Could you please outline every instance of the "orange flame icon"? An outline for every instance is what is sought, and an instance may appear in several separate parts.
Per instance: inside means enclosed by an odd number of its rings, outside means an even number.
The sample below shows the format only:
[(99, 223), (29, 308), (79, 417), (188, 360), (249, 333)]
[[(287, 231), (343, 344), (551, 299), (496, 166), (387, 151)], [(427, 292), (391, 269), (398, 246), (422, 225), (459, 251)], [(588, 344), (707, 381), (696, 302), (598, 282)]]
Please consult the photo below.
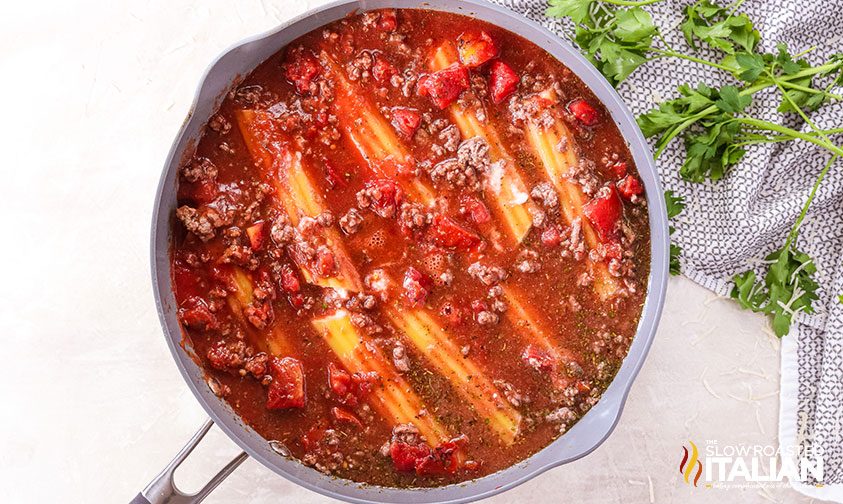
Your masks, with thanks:
[(693, 481), (694, 487), (697, 487), (698, 482), (702, 474), (702, 465), (699, 459), (699, 455), (697, 447), (692, 441), (688, 441), (693, 449), (689, 452), (687, 448), (683, 446), (684, 454), (681, 462), (679, 466), (679, 471), (683, 476), (686, 483), (690, 484), (690, 478), (696, 469), (696, 472)]

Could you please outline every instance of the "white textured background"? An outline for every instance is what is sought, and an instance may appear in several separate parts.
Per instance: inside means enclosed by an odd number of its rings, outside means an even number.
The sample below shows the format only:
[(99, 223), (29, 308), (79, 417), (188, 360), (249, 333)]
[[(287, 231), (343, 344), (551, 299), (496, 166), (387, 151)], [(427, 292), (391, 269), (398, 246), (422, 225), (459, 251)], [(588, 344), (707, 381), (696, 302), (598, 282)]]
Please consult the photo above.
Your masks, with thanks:
[[(171, 141), (187, 111), (202, 70), (220, 51), (240, 39), (270, 28), (320, 2), (155, 0), (144, 2), (6, 2), (0, 20), (0, 92), (3, 100), (0, 136), (2, 179), (0, 214), (3, 218), (3, 273), (0, 283), (0, 363), (0, 496), (1, 502), (127, 502), (159, 471), (206, 417), (177, 372), (162, 337), (149, 284), (148, 241), (151, 207), (159, 173)], [(671, 279), (662, 325), (648, 360), (633, 389), (617, 430), (605, 444), (585, 459), (551, 471), (514, 490), (490, 500), (497, 502), (807, 502), (790, 489), (732, 491), (688, 489), (677, 472), (684, 442), (776, 444), (779, 343), (770, 336), (763, 319), (743, 312), (685, 279)], [(207, 501), (215, 503), (324, 502), (328, 499), (295, 486), (249, 459)], [(237, 450), (215, 429), (178, 476), (186, 489), (193, 489)]]

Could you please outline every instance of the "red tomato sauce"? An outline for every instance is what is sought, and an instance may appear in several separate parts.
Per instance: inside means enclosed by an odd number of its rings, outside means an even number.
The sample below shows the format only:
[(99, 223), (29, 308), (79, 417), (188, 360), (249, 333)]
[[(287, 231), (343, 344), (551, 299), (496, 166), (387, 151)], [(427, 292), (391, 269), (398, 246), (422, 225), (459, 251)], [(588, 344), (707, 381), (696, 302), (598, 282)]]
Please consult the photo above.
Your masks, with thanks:
[(646, 199), (632, 158), (608, 111), (570, 70), (532, 43), (493, 25), (458, 15), (422, 10), (381, 10), (354, 15), (309, 33), (269, 58), (232, 89), (206, 127), (193, 156), (181, 169), (172, 262), (174, 286), (186, 339), (206, 371), (212, 387), (248, 425), (305, 464), (337, 477), (384, 486), (437, 486), (483, 477), (529, 457), (563, 434), (596, 403), (622, 363), (637, 329), (646, 292), (650, 257)]

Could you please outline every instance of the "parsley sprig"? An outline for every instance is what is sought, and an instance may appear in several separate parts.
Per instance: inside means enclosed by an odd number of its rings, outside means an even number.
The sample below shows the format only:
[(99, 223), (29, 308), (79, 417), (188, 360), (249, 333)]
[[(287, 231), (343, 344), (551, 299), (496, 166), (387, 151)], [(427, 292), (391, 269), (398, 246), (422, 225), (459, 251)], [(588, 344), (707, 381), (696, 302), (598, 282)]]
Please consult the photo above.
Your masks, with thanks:
[[(672, 219), (679, 215), (685, 208), (685, 201), (684, 197), (675, 195), (673, 191), (665, 191), (664, 195), (667, 211), (668, 218)], [(671, 275), (677, 275), (681, 274), (681, 266), (680, 261), (681, 249), (679, 245), (671, 242), (670, 247), (669, 271)], [(669, 225), (669, 234), (672, 236), (675, 231), (674, 225)]]
[[(670, 45), (644, 7), (661, 0), (549, 0), (548, 15), (569, 18), (574, 24), (574, 40), (597, 68), (616, 86), (640, 66), (657, 58), (679, 58), (707, 66), (734, 79), (734, 84), (716, 87), (700, 83), (679, 85), (677, 97), (640, 116), (637, 121), (646, 137), (655, 139), (655, 158), (659, 157), (674, 140), (682, 139), (686, 155), (678, 173), (689, 183), (720, 180), (753, 146), (798, 140), (812, 143), (828, 151), (831, 157), (817, 179), (783, 246), (765, 259), (768, 269), (762, 281), (751, 270), (735, 276), (732, 294), (744, 308), (771, 315), (777, 336), (787, 334), (794, 315), (800, 312), (812, 313), (818, 287), (812, 276), (817, 269), (810, 257), (795, 247), (799, 229), (823, 179), (838, 158), (843, 156), (843, 147), (834, 143), (829, 136), (843, 132), (843, 127), (820, 129), (807, 116), (806, 111), (814, 111), (831, 101), (843, 100), (833, 89), (843, 85), (843, 53), (834, 54), (818, 65), (812, 65), (805, 57), (813, 48), (793, 55), (783, 43), (772, 54), (759, 51), (760, 34), (749, 17), (738, 10), (743, 0), (724, 6), (709, 0), (699, 0), (684, 9), (684, 21), (678, 26), (692, 53), (679, 51)], [(749, 109), (755, 93), (775, 88), (781, 96), (778, 112), (798, 114), (812, 129), (808, 133), (753, 116)], [(684, 203), (669, 191), (665, 196), (671, 218), (680, 212)], [(679, 272), (679, 247), (671, 243), (671, 273)], [(701, 49), (720, 56), (716, 62), (700, 56)]]

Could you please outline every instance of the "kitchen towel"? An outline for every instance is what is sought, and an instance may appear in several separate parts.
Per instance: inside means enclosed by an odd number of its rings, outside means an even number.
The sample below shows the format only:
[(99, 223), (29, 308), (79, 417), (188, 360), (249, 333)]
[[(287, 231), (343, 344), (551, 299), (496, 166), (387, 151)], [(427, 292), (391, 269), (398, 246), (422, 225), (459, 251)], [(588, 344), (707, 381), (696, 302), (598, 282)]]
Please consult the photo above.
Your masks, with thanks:
[[(804, 141), (755, 146), (721, 181), (696, 184), (683, 181), (677, 174), (685, 156), (680, 140), (675, 140), (656, 162), (664, 187), (686, 198), (687, 207), (676, 220), (673, 240), (682, 247), (682, 274), (722, 296), (730, 294), (732, 275), (753, 267), (761, 275), (764, 257), (782, 246), (812, 187), (831, 154)], [(796, 490), (813, 497), (843, 502), (843, 305), (837, 297), (843, 293), (843, 160), (837, 160), (822, 184), (796, 241), (797, 248), (812, 256), (818, 269), (819, 297), (813, 315), (798, 314), (790, 332), (782, 341), (779, 440), (782, 451), (796, 447), (815, 450), (824, 458), (824, 485), (817, 486), (815, 481), (789, 482)], [(789, 0), (748, 0), (740, 5), (762, 35), (760, 50), (774, 53), (776, 43), (785, 42), (793, 53), (816, 47), (807, 57), (814, 65), (843, 48), (843, 0), (800, 2)], [(684, 83), (718, 85), (736, 83), (730, 77), (711, 68), (675, 58), (662, 58), (643, 65), (617, 88), (621, 96), (636, 115), (650, 110), (661, 100), (674, 98), (677, 86)], [(691, 53), (678, 28), (689, 0), (665, 0), (646, 7), (672, 47)], [(773, 88), (755, 95), (749, 114), (807, 132), (811, 129), (795, 113), (783, 114), (776, 111), (780, 98)], [(572, 29), (568, 21), (545, 17), (546, 2), (537, 0), (495, 0), (500, 4), (525, 15), (567, 39)], [(841, 127), (843, 102), (824, 106), (810, 117), (821, 128)], [(717, 62), (717, 53), (701, 54)], [(840, 146), (843, 135), (831, 138)]]

